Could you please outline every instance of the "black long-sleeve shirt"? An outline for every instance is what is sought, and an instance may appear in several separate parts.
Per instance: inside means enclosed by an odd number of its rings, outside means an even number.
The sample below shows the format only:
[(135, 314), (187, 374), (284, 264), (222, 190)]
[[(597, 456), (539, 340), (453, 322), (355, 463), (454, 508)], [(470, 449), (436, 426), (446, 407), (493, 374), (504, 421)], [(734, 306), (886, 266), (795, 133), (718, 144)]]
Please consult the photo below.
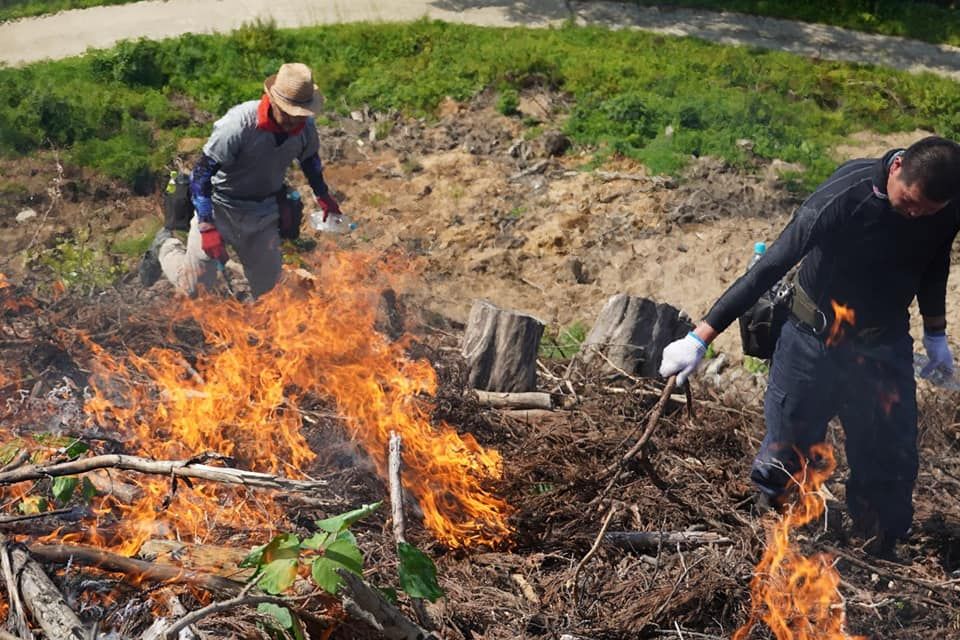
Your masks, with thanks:
[(945, 298), (951, 246), (960, 226), (960, 204), (951, 203), (934, 215), (911, 219), (906, 218), (891, 207), (886, 192), (889, 164), (898, 150), (892, 150), (880, 159), (854, 160), (844, 164), (801, 205), (775, 242), (755, 265), (727, 289), (707, 314), (704, 321), (721, 332), (802, 259), (798, 282), (832, 323), (832, 300), (853, 309), (856, 319), (853, 332), (879, 329), (883, 339), (893, 340), (909, 331), (909, 305), (916, 296), (922, 316), (945, 316)]

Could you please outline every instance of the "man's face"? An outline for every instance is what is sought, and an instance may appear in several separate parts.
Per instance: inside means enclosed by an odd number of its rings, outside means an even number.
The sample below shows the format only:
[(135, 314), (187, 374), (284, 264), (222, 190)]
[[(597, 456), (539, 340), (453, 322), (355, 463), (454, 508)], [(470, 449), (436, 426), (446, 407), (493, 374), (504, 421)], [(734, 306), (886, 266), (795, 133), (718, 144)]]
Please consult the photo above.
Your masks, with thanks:
[(275, 104), (271, 102), (272, 115), (279, 126), (286, 131), (290, 132), (303, 125), (308, 118), (305, 116), (295, 116), (288, 114), (283, 111)]
[(889, 172), (887, 186), (887, 194), (892, 207), (903, 216), (910, 219), (933, 215), (946, 206), (947, 202), (935, 202), (927, 199), (923, 193), (921, 181), (917, 180), (908, 185), (903, 178), (902, 158), (896, 157), (891, 165)]

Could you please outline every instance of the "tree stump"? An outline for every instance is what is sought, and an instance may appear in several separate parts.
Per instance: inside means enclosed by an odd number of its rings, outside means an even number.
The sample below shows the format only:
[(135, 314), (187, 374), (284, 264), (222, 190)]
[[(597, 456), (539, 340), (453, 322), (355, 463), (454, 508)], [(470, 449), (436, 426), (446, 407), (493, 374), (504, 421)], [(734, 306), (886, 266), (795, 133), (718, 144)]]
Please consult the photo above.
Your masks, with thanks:
[(544, 324), (535, 317), (501, 309), (486, 300), (477, 300), (471, 309), (465, 330), (462, 352), (469, 369), (469, 384), (476, 389), (503, 392), (527, 392), (536, 389), (536, 362), (540, 340), (544, 330)]
[(652, 378), (657, 376), (663, 349), (669, 343), (683, 336), (693, 328), (692, 323), (673, 306), (643, 298), (619, 294), (608, 299), (581, 348), (581, 358), (586, 363), (600, 361), (604, 370), (611, 372), (620, 372), (635, 376)]

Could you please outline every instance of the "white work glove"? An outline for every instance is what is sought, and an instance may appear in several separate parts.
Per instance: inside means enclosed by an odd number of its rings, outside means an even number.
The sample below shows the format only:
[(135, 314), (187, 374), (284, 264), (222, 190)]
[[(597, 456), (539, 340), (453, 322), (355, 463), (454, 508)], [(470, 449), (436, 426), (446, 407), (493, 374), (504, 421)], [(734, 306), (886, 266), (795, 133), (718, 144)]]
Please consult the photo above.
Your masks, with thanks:
[(683, 385), (689, 376), (696, 368), (706, 353), (706, 344), (691, 331), (683, 338), (675, 341), (666, 346), (663, 351), (661, 364), (659, 370), (660, 376), (667, 377), (676, 374), (678, 384)]
[(929, 376), (938, 369), (948, 376), (952, 376), (955, 370), (953, 355), (948, 344), (946, 334), (934, 335), (929, 335), (925, 333), (922, 341), (927, 353), (929, 360), (928, 364), (921, 370), (920, 375), (923, 379)]

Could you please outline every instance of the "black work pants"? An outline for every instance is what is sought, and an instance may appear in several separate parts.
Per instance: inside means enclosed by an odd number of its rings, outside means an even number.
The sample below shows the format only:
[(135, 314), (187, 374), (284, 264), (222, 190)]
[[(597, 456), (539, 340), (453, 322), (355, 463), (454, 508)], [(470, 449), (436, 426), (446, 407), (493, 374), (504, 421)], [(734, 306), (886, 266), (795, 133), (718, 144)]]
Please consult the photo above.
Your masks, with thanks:
[(811, 446), (824, 441), (828, 420), (839, 415), (845, 434), (847, 459), (850, 469), (846, 490), (848, 510), (855, 523), (865, 529), (896, 539), (907, 534), (913, 517), (912, 493), (918, 470), (916, 389), (914, 380), (912, 339), (907, 333), (890, 343), (866, 347), (853, 341), (830, 347), (806, 326), (791, 319), (785, 324), (773, 357), (765, 403), (766, 434), (752, 467), (751, 478), (761, 491), (775, 497), (788, 489), (789, 475), (799, 470), (799, 454), (807, 457)]

